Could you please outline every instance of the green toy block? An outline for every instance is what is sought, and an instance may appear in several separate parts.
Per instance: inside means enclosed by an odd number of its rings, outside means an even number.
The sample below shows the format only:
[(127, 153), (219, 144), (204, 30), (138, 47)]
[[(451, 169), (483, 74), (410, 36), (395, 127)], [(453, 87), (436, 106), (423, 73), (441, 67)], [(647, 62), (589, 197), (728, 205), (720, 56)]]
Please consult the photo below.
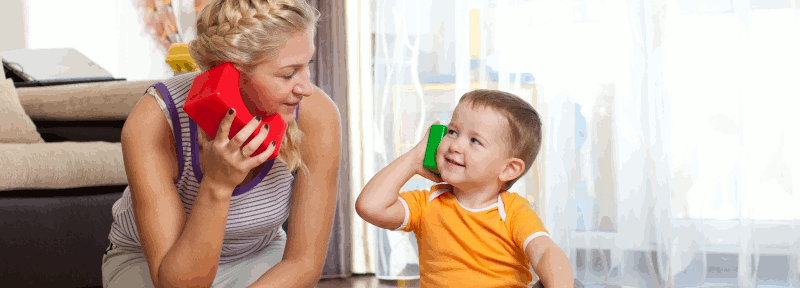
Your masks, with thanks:
[(444, 125), (437, 124), (433, 124), (430, 129), (430, 133), (428, 139), (425, 155), (423, 163), (423, 167), (437, 174), (440, 174), (437, 168), (436, 159), (436, 155), (438, 146), (445, 135), (448, 128)]

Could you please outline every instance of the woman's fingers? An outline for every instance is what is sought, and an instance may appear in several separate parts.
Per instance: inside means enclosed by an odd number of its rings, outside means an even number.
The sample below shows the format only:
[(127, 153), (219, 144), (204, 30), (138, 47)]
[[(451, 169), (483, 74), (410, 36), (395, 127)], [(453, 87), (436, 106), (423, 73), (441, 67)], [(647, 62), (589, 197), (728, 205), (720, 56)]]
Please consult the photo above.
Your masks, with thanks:
[(219, 126), (217, 130), (217, 134), (215, 139), (222, 139), (223, 141), (227, 140), (230, 132), (230, 129), (237, 111), (236, 112), (234, 108), (230, 108), (221, 121)]
[(209, 135), (204, 129), (198, 129), (198, 143), (200, 148), (203, 149), (210, 148), (216, 139), (212, 139)]
[(238, 132), (234, 136), (228, 144), (228, 148), (232, 151), (236, 151), (240, 149), (244, 143), (253, 133), (258, 127), (259, 123), (260, 124), (262, 117), (257, 115)]
[(205, 146), (208, 141), (208, 137), (204, 129), (197, 129), (199, 130), (198, 135), (198, 140), (199, 144), (201, 147), (205, 147)]
[(254, 152), (258, 149), (268, 134), (268, 125), (264, 125), (259, 131), (257, 135), (246, 145), (241, 147), (241, 154), (249, 158), (252, 154)]
[(273, 153), (276, 145), (276, 141), (272, 141), (267, 148), (267, 149), (260, 154), (255, 157), (250, 157), (250, 159), (245, 160), (246, 165), (250, 166), (255, 167), (261, 164), (262, 163), (266, 162)]

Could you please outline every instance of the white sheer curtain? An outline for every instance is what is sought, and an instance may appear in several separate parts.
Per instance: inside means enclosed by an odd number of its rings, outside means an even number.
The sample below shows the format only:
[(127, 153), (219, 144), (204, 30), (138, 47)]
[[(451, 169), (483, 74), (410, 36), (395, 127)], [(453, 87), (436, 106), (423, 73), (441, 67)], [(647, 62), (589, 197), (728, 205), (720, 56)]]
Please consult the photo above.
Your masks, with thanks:
[[(800, 1), (694, 0), (609, 0), (387, 1), (349, 1), (349, 15), (360, 15), (351, 26), (351, 75), (357, 75), (350, 111), (362, 110), (350, 128), (357, 132), (354, 175), (353, 200), (372, 175), (421, 139), (424, 128), (437, 119), (445, 123), (460, 96), (474, 88), (507, 90), (529, 100), (544, 118), (544, 143), (535, 167), (514, 190), (535, 204), (554, 240), (568, 254), (577, 277), (582, 283), (634, 287), (691, 287), (717, 285), (748, 287), (771, 285), (800, 287), (800, 197), (792, 185), (800, 180), (800, 153), (795, 149), (800, 143), (792, 112), (800, 101)], [(412, 233), (390, 232), (354, 219), (354, 273), (372, 272), (385, 279), (413, 278), (418, 271), (415, 241)], [(425, 188), (431, 183), (413, 178), (404, 189)]]

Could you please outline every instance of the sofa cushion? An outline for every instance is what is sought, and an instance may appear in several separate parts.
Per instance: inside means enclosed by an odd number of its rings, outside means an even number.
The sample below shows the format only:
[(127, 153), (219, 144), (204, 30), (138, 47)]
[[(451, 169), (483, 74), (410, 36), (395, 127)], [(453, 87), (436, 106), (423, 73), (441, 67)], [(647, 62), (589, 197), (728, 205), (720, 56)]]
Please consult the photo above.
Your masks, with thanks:
[(3, 78), (0, 82), (0, 116), (0, 143), (40, 143), (44, 142), (32, 121), (26, 114), (22, 107), (18, 97), (17, 92), (12, 80)]
[(146, 80), (142, 81), (114, 81), (63, 85), (40, 87), (24, 87), (17, 90), (21, 104), (25, 111), (34, 121), (41, 120), (54, 120), (58, 121), (83, 120), (124, 120), (146, 91), (149, 86), (160, 81), (158, 80)]
[(120, 143), (98, 142), (60, 142), (52, 143), (16, 144), (0, 143), (0, 191), (24, 189), (53, 189), (108, 185), (120, 185), (127, 184), (127, 180)]

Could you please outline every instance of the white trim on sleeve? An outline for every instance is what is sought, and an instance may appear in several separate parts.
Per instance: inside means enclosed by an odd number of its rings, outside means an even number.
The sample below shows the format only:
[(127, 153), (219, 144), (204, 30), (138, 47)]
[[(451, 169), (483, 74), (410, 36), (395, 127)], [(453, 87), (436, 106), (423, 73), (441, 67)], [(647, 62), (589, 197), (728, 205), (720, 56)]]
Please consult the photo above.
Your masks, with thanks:
[(157, 95), (157, 91), (155, 87), (152, 86), (147, 89), (147, 93), (155, 98), (165, 117), (169, 125), (168, 125), (171, 130), (173, 130), (173, 127), (171, 117), (168, 109), (163, 99)]
[(524, 251), (526, 251), (526, 248), (529, 243), (535, 238), (541, 236), (545, 236), (550, 237), (550, 235), (546, 232), (536, 232), (527, 237), (523, 244), (522, 249)]
[(392, 231), (402, 231), (402, 229), (404, 229), (408, 223), (410, 216), (410, 210), (407, 203), (406, 202), (402, 197), (398, 197), (398, 200), (403, 204), (405, 213), (404, 218), (402, 225)]

